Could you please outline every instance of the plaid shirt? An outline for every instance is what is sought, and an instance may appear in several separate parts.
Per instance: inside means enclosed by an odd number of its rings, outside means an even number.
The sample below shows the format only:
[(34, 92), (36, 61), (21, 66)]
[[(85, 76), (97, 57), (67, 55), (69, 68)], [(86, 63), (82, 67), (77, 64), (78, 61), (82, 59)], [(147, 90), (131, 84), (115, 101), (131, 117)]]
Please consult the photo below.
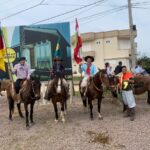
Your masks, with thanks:
[(13, 71), (12, 71), (15, 75), (16, 73), (17, 79), (21, 79), (30, 78), (30, 67), (26, 64), (22, 65), (19, 63), (15, 65)]

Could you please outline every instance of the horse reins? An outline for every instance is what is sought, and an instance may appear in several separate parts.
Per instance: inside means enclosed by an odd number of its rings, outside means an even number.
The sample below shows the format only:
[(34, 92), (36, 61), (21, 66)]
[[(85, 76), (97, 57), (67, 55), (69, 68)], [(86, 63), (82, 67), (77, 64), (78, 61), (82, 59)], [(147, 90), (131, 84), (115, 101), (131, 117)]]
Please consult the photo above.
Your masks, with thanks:
[(34, 90), (32, 81), (31, 80), (31, 85), (34, 96), (35, 94), (35, 90)]
[(92, 77), (93, 84), (95, 89), (100, 92), (103, 90), (99, 88), (95, 85), (94, 81), (94, 78)]
[(104, 84), (101, 73), (100, 71), (100, 77), (102, 84), (103, 86)]

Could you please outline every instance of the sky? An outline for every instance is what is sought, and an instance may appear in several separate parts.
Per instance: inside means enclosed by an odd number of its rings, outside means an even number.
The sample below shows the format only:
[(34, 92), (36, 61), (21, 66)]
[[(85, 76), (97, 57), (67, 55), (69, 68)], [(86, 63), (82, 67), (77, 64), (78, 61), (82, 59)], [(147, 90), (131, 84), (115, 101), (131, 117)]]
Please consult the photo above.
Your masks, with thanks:
[[(90, 6), (59, 17), (40, 22), (40, 24), (51, 23), (66, 22), (70, 22), (71, 35), (75, 32), (75, 18), (78, 18), (80, 33), (89, 32), (100, 32), (114, 30), (120, 30), (129, 28), (128, 13), (128, 8), (123, 9), (121, 6), (127, 5), (127, 0), (103, 0), (103, 2), (100, 2), (95, 5)], [(29, 0), (0, 0), (0, 19), (2, 26), (26, 25), (30, 25), (42, 20), (53, 17), (57, 15), (62, 14), (65, 12), (73, 10), (98, 1), (99, 0), (64, 0), (66, 1), (58, 0)], [(137, 28), (137, 36), (136, 41), (138, 45), (137, 49), (139, 55), (145, 55), (150, 57), (150, 46), (149, 42), (150, 34), (150, 18), (148, 14), (150, 14), (150, 0), (132, 0), (133, 6), (135, 7), (135, 3), (138, 3), (138, 8), (134, 8), (132, 9), (133, 17), (133, 22)], [(19, 14), (15, 15), (14, 14), (25, 9), (29, 9)]]

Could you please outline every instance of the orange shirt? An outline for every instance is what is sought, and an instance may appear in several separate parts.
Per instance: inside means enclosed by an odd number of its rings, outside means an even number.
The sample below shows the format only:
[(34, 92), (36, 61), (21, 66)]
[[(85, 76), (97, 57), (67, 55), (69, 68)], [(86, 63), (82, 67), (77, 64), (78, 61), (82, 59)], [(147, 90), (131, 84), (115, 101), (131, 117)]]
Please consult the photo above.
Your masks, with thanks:
[(120, 85), (121, 90), (122, 88), (122, 84), (123, 80), (128, 80), (133, 77), (133, 74), (130, 72), (125, 72), (127, 73), (122, 73), (120, 77), (119, 83)]
[(127, 73), (123, 73), (121, 76), (122, 80), (128, 80), (132, 77), (133, 77), (132, 73), (130, 72), (125, 72)]

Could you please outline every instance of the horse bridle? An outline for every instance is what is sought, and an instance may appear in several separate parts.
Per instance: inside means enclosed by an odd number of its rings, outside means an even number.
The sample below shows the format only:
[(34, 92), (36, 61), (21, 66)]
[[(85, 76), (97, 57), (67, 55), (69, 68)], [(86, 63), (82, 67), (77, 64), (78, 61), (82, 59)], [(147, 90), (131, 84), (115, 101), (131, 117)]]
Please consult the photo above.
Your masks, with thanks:
[(31, 85), (34, 96), (35, 94), (35, 90), (34, 89), (32, 79), (31, 81)]
[[(100, 92), (103, 90), (99, 88), (95, 85), (94, 81), (94, 78), (92, 76), (92, 81), (95, 89)], [(100, 71), (100, 73), (100, 78), (102, 82), (101, 73)], [(102, 83), (103, 85), (103, 82)]]
[(99, 88), (95, 85), (93, 78), (92, 77), (93, 84), (95, 89), (100, 92), (101, 91), (103, 90)]

